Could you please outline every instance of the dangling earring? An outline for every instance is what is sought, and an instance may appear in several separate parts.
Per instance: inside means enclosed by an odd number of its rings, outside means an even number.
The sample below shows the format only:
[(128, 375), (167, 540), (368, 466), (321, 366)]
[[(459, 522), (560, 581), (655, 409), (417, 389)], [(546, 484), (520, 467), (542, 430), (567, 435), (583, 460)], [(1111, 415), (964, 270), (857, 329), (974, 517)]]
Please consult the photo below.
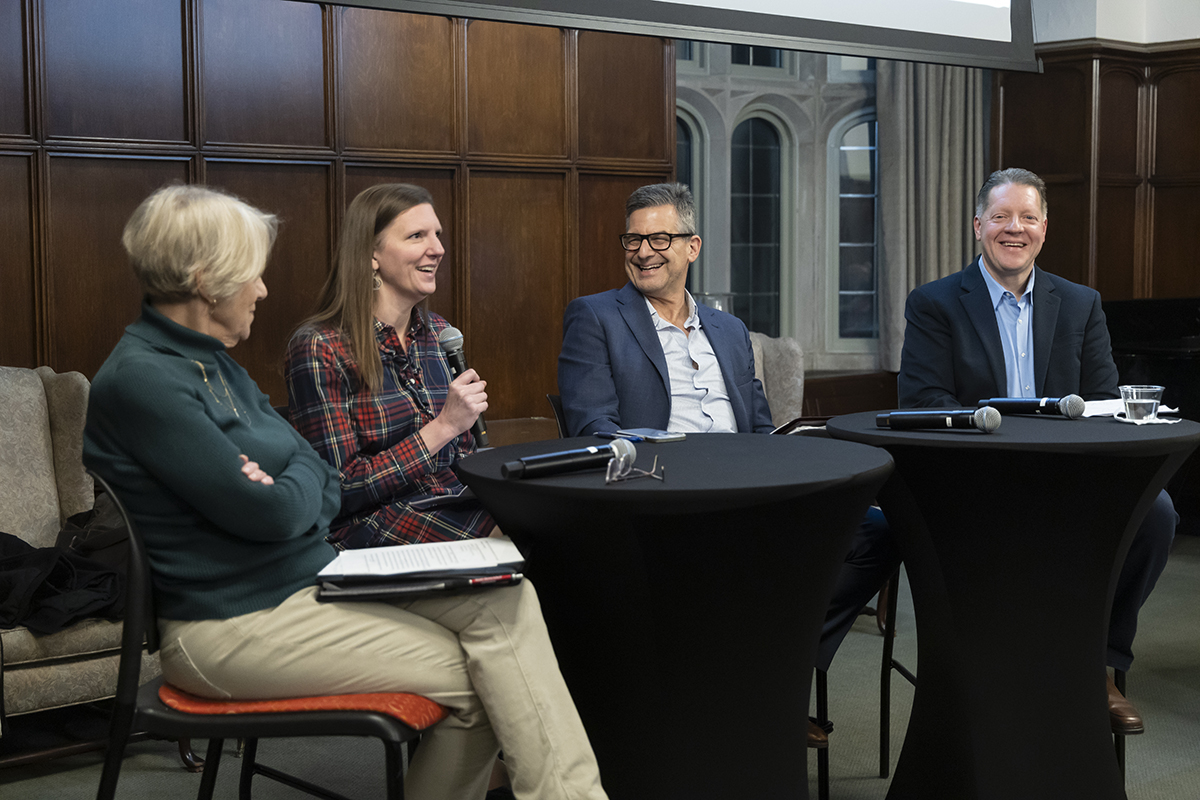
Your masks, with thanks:
[(373, 273), (373, 290), (376, 291), (380, 290), (382, 286), (382, 281), (377, 271)]

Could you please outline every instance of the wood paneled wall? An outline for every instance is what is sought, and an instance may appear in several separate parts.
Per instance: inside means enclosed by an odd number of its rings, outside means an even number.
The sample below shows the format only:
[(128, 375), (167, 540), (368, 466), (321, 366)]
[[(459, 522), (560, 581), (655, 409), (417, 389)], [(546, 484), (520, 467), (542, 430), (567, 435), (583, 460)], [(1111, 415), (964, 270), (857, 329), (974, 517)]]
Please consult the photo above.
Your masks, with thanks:
[(1047, 180), (1049, 207), (1047, 240), (1039, 262), (1052, 272), (1098, 289), (1106, 300), (1200, 296), (1200, 270), (1195, 267), (1195, 232), (1200, 206), (1200, 42), (1186, 47), (1159, 48), (1095, 44), (1038, 50), (1045, 66), (1044, 74), (996, 72), (993, 113), (992, 163), (1001, 167), (1020, 166), (1033, 170)]
[(669, 179), (674, 171), (674, 67), (672, 43), (661, 39), (275, 0), (0, 0), (0, 364), (78, 370), (91, 378), (138, 309), (140, 296), (118, 240), (127, 217), (145, 196), (164, 183), (183, 181), (221, 186), (282, 217), (280, 235), (265, 276), (270, 296), (260, 304), (252, 337), (231, 352), (278, 404), (285, 401), (282, 356), (289, 332), (309, 312), (326, 275), (344, 207), (360, 190), (376, 182), (406, 181), (424, 185), (435, 198), (448, 250), (430, 306), (464, 330), (468, 360), (488, 379), (492, 419), (549, 415), (544, 393), (554, 392), (563, 308), (575, 296), (622, 285), (625, 279), (616, 235), (623, 231), (623, 200), (638, 185)]

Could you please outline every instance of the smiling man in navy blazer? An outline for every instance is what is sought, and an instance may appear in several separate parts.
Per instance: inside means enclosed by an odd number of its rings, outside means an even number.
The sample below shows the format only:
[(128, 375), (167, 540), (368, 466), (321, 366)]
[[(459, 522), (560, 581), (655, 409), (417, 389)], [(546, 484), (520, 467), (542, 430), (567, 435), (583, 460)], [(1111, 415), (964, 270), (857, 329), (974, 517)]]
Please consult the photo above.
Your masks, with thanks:
[[(573, 436), (640, 426), (684, 432), (770, 433), (774, 427), (761, 383), (756, 377), (747, 326), (735, 316), (696, 303), (684, 287), (689, 266), (699, 254), (702, 241), (697, 234), (695, 207), (690, 191), (682, 184), (657, 184), (637, 189), (626, 202), (626, 233), (621, 236), (629, 282), (621, 289), (575, 299), (565, 311), (563, 344), (558, 367), (558, 380), (567, 430)], [(828, 611), (817, 656), (817, 666), (825, 671), (861, 608), (894, 570), (900, 558), (880, 509), (870, 509), (854, 537)], [(809, 720), (808, 746), (826, 747), (826, 732)]]
[(683, 184), (657, 184), (638, 188), (626, 203), (627, 232), (621, 237), (628, 282), (623, 288), (575, 299), (565, 311), (563, 344), (558, 367), (558, 380), (567, 430), (573, 436), (640, 426), (686, 432), (769, 432), (774, 428), (762, 385), (754, 376), (753, 356), (747, 328), (738, 318), (695, 302), (685, 288), (688, 267), (698, 257), (702, 243), (696, 227), (695, 205), (690, 192)]
[[(995, 397), (1058, 397), (1074, 393), (1088, 400), (1118, 397), (1117, 376), (1099, 293), (1043, 271), (1035, 262), (1045, 240), (1048, 220), (1045, 183), (1031, 171), (1013, 168), (992, 173), (978, 194), (974, 227), (983, 255), (958, 273), (917, 288), (909, 295), (905, 314), (907, 322), (898, 386), (900, 407), (975, 407), (979, 400)], [(1162, 491), (1139, 528), (1118, 581), (1111, 612), (1107, 660), (1110, 667), (1129, 670), (1138, 613), (1166, 563), (1178, 518), (1168, 494)], [(1141, 733), (1145, 727), (1136, 709), (1120, 694), (1109, 677), (1109, 710), (1114, 733)]]

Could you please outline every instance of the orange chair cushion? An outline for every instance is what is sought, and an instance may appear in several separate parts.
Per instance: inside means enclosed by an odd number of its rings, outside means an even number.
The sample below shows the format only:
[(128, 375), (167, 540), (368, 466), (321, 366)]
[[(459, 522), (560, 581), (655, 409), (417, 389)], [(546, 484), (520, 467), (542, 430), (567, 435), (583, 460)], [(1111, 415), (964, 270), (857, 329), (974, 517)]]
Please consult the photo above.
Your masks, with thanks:
[(171, 708), (184, 713), (201, 714), (274, 713), (339, 710), (374, 711), (390, 715), (416, 730), (423, 730), (447, 717), (447, 709), (422, 696), (405, 693), (372, 693), (320, 696), (254, 701), (228, 701), (199, 698), (163, 682), (158, 691), (160, 700)]

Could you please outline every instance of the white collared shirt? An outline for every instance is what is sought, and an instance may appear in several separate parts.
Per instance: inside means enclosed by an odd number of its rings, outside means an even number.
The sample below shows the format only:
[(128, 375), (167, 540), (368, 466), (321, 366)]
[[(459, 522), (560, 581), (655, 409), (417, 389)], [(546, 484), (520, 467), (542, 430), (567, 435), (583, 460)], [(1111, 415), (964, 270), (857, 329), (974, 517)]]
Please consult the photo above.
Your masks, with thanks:
[(736, 423), (723, 375), (710, 342), (700, 323), (696, 303), (688, 292), (687, 297), (689, 313), (683, 330), (661, 318), (647, 298), (646, 302), (668, 366), (671, 411), (667, 430), (683, 432), (736, 432)]

